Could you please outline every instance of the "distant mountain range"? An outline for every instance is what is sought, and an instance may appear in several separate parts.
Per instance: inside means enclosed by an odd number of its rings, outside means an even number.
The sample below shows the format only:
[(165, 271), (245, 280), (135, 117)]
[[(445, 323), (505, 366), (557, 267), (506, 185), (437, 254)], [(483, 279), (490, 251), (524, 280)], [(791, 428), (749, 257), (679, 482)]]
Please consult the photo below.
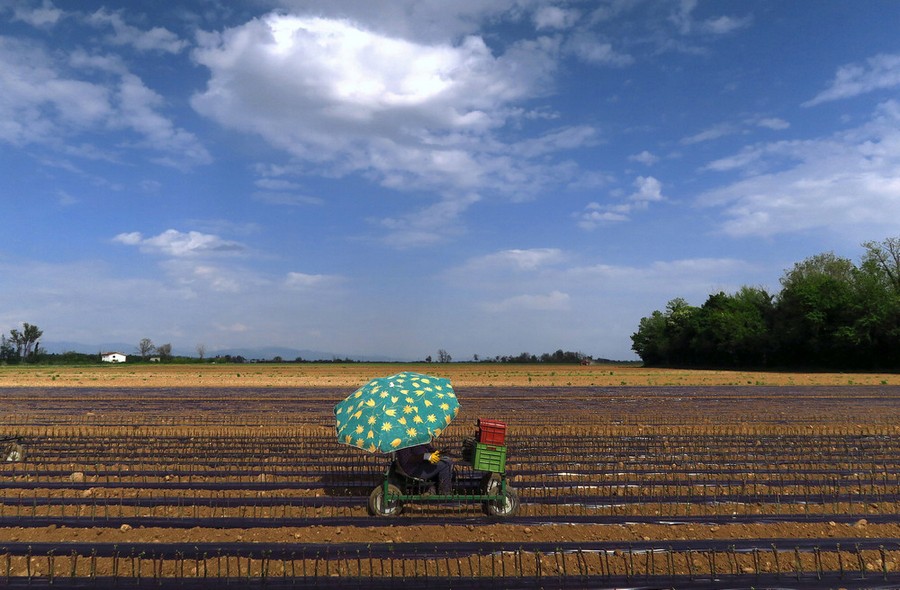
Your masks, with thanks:
[[(401, 359), (384, 356), (341, 354), (305, 349), (296, 349), (288, 347), (270, 346), (266, 347), (250, 347), (218, 349), (214, 350), (207, 349), (205, 353), (206, 358), (229, 355), (233, 357), (240, 356), (248, 360), (271, 360), (279, 356), (286, 361), (292, 361), (298, 358), (308, 361), (325, 360), (342, 360), (346, 359), (363, 362), (391, 362), (408, 361), (414, 359)], [(67, 341), (40, 341), (41, 348), (52, 354), (60, 354), (66, 352), (76, 352), (86, 354), (98, 354), (102, 352), (118, 352), (128, 355), (137, 354), (137, 345), (119, 342), (108, 342), (93, 344), (89, 344)], [(173, 347), (172, 354), (176, 356), (197, 357), (196, 349), (190, 350)]]

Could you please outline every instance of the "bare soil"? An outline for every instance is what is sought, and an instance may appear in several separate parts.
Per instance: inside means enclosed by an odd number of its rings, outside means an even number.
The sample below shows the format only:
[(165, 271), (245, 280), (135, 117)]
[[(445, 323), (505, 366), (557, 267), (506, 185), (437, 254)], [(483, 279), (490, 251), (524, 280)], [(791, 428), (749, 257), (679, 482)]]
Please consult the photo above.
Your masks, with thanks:
[(303, 363), (297, 364), (249, 363), (245, 364), (208, 364), (200, 365), (138, 364), (44, 367), (0, 366), (0, 387), (238, 387), (255, 388), (278, 387), (357, 387), (372, 377), (407, 371), (437, 374), (450, 379), (455, 387), (490, 387), (691, 386), (795, 386), (900, 385), (900, 373), (812, 373), (662, 369), (646, 368), (634, 365), (605, 364), (585, 365), (528, 365), (481, 363), (450, 363), (442, 364), (420, 363)]
[[(348, 393), (374, 376), (409, 370), (437, 374), (451, 379), (455, 388), (597, 388), (630, 388), (685, 387), (697, 392), (690, 403), (675, 408), (666, 398), (653, 399), (654, 409), (640, 409), (640, 399), (630, 400), (618, 390), (609, 396), (609, 407), (633, 402), (642, 424), (628, 424), (627, 407), (611, 414), (583, 417), (586, 425), (604, 424), (630, 435), (645, 435), (658, 431), (743, 436), (761, 432), (832, 436), (858, 433), (896, 439), (900, 405), (889, 393), (871, 413), (867, 401), (846, 398), (850, 419), (835, 412), (814, 410), (818, 403), (842, 404), (840, 388), (833, 395), (816, 390), (811, 403), (800, 394), (784, 402), (776, 392), (756, 388), (780, 387), (792, 392), (811, 386), (872, 387), (885, 389), (900, 385), (900, 374), (886, 374), (660, 370), (618, 365), (569, 366), (453, 364), (279, 364), (215, 365), (121, 365), (81, 367), (0, 367), (0, 415), (13, 415), (30, 395), (21, 388), (35, 391), (28, 413), (41, 419), (42, 425), (23, 426), (21, 431), (38, 432), (64, 440), (68, 433), (119, 434), (123, 429), (150, 438), (184, 431), (184, 436), (202, 436), (215, 429), (205, 422), (190, 426), (191, 416), (209, 418), (206, 411), (184, 414), (186, 422), (142, 427), (127, 421), (139, 419), (142, 411), (136, 402), (127, 412), (99, 414), (83, 409), (76, 427), (49, 407), (63, 399), (40, 394), (56, 388), (84, 388), (86, 392), (101, 390), (189, 389), (193, 392), (221, 388), (245, 388), (249, 393), (239, 401), (248, 415), (264, 410), (269, 400), (257, 401), (255, 395), (271, 388), (346, 388)], [(371, 525), (252, 528), (164, 528), (123, 525), (110, 518), (107, 526), (64, 527), (56, 526), (0, 528), (0, 547), (5, 543), (180, 543), (327, 544), (337, 547), (349, 543), (391, 544), (473, 542), (492, 543), (621, 541), (624, 547), (630, 542), (653, 541), (664, 547), (667, 541), (718, 539), (900, 539), (900, 519), (885, 523), (870, 523), (862, 516), (852, 522), (834, 522), (825, 514), (815, 514), (806, 522), (762, 522), (750, 524), (589, 524), (517, 525), (485, 521), (477, 524), (442, 522), (442, 507), (415, 507), (414, 513), (435, 516), (435, 524), (408, 526), (387, 524), (379, 519)], [(861, 508), (837, 507), (838, 513), (857, 514), (860, 509), (879, 515), (900, 513), (900, 505), (890, 496), (897, 491), (895, 474), (882, 486), (869, 486), (887, 499)], [(36, 558), (27, 567), (21, 556), (7, 562), (13, 576), (46, 576), (50, 561)], [(878, 555), (867, 556), (867, 569), (897, 573), (900, 551), (890, 547), (883, 562)], [(267, 412), (259, 433), (278, 428), (278, 421), (296, 425), (313, 414), (293, 411), (271, 417)], [(5, 497), (44, 493), (30, 488), (16, 489), (16, 481), (26, 481), (8, 470), (0, 475)], [(77, 569), (80, 575), (88, 575), (84, 558), (79, 564), (56, 564), (56, 576)], [(120, 565), (101, 560), (93, 565), (91, 575), (107, 575)], [(103, 493), (80, 488), (66, 491), (47, 491), (47, 495)], [(363, 515), (363, 500), (347, 511), (351, 515)], [(834, 569), (845, 565), (832, 562), (837, 554), (827, 557), (824, 567)], [(729, 387), (726, 408), (716, 388)], [(743, 571), (773, 567), (743, 562)], [(136, 485), (124, 495), (152, 494)], [(140, 403), (163, 404), (166, 399), (149, 396)], [(193, 393), (185, 398), (186, 407), (204, 394)], [(69, 479), (74, 482), (81, 466), (72, 465)], [(571, 399), (571, 405), (586, 404), (590, 399)], [(766, 407), (778, 406), (778, 415), (767, 414)], [(491, 397), (479, 389), (487, 408)], [(530, 416), (531, 424), (538, 424), (543, 416)], [(806, 489), (807, 496), (828, 490)], [(732, 388), (748, 391), (746, 400)], [(677, 567), (682, 574), (692, 567), (686, 564)], [(323, 427), (309, 427), (309, 433), (319, 433)], [(765, 515), (769, 507), (759, 506), (757, 512)], [(752, 512), (755, 508), (743, 506), (734, 509)], [(705, 388), (710, 388), (709, 400), (703, 400)], [(654, 423), (653, 416), (660, 416), (665, 424)], [(563, 402), (560, 413), (570, 412)], [(235, 429), (250, 428), (242, 422)], [(807, 571), (815, 567), (804, 561)], [(646, 475), (648, 485), (655, 476)]]

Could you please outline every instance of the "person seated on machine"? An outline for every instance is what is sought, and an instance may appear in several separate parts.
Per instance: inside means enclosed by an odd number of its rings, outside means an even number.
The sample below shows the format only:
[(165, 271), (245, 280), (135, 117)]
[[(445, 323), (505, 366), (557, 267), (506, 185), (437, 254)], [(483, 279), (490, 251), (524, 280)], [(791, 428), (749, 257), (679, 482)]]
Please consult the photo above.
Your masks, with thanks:
[(451, 491), (451, 482), (453, 465), (451, 459), (441, 456), (440, 452), (430, 443), (419, 445), (398, 450), (396, 456), (402, 470), (409, 475), (418, 478), (428, 481), (438, 480), (438, 493), (442, 495), (449, 495)]

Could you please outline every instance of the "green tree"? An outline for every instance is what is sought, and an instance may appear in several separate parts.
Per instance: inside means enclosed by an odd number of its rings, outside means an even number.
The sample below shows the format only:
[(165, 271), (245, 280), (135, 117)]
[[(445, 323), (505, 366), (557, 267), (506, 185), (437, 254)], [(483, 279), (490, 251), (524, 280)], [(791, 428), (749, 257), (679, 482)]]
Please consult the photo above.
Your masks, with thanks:
[(632, 349), (642, 360), (646, 366), (658, 366), (666, 364), (669, 358), (668, 351), (667, 318), (661, 311), (655, 309), (650, 316), (641, 318), (637, 332), (633, 333), (631, 337), (632, 343)]
[(0, 335), (0, 363), (13, 363), (18, 361), (18, 355), (14, 345), (5, 335)]
[(859, 366), (866, 368), (894, 368), (900, 358), (900, 238), (889, 238), (880, 243), (867, 242), (863, 244), (865, 251), (861, 261), (855, 285), (857, 301), (852, 336), (860, 351)]
[(732, 297), (722, 292), (710, 296), (701, 308), (697, 320), (698, 327), (696, 336), (690, 347), (697, 360), (704, 364), (733, 367), (740, 366), (763, 366), (768, 362), (770, 324), (773, 313), (773, 298), (765, 290), (744, 286)]
[(34, 360), (39, 353), (39, 347), (38, 342), (44, 333), (37, 326), (24, 322), (22, 331), (13, 328), (10, 332), (10, 339), (14, 347), (19, 358), (25, 361)]
[(776, 302), (775, 330), (781, 363), (795, 366), (836, 366), (847, 363), (855, 354), (851, 327), (854, 323), (855, 298), (854, 285), (857, 269), (851, 260), (828, 253), (823, 253), (806, 259), (787, 271), (781, 280), (782, 288)]
[(869, 274), (880, 277), (884, 282), (886, 287), (890, 288), (895, 295), (900, 295), (900, 237), (886, 239), (879, 243), (870, 241), (862, 244), (866, 251), (861, 262), (861, 267)]
[(632, 348), (642, 359), (644, 363), (650, 366), (688, 364), (696, 364), (695, 356), (691, 348), (691, 344), (697, 332), (697, 322), (699, 309), (690, 305), (682, 298), (677, 298), (668, 302), (665, 313), (654, 311), (650, 317), (641, 318), (638, 331), (632, 335)]

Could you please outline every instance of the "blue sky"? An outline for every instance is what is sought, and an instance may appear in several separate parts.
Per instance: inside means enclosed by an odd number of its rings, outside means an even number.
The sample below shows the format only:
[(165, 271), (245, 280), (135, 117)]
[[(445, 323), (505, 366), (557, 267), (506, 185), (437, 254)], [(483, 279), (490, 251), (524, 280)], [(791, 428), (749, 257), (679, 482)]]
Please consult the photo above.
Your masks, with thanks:
[(50, 341), (171, 343), (176, 351), (270, 345), (412, 361), (445, 350), (456, 360), (562, 349), (613, 359), (633, 359), (630, 337), (641, 319), (677, 296), (699, 306), (710, 293), (752, 285), (776, 291), (785, 268), (827, 250), (858, 261), (862, 242), (900, 236), (900, 2), (781, 1), (319, 0), (65, 2), (0, 0), (0, 197), (4, 211), (0, 249), (0, 331), (34, 322)]

